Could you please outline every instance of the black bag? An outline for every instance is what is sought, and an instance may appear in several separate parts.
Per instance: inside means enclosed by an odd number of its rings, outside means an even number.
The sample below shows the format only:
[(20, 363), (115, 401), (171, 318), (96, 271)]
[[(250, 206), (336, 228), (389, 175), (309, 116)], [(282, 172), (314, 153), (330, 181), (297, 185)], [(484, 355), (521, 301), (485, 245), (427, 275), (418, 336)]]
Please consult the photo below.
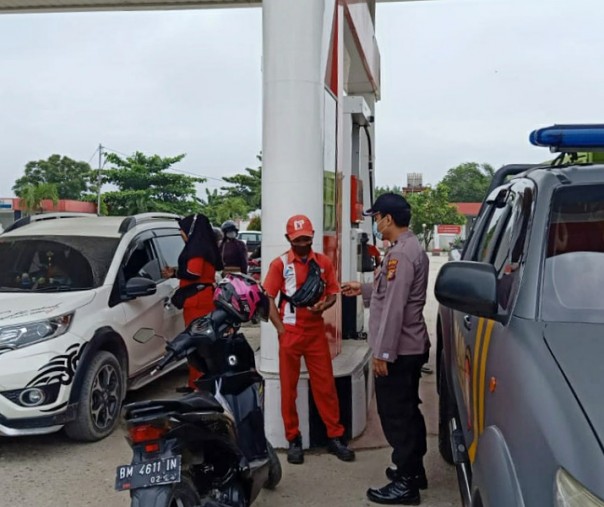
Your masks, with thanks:
[(320, 267), (314, 259), (309, 261), (309, 270), (307, 278), (300, 288), (290, 297), (282, 293), (281, 294), (281, 298), (289, 303), (293, 311), (293, 307), (312, 307), (322, 298), (325, 290), (326, 284), (321, 275), (321, 271)]
[(183, 309), (185, 300), (212, 285), (210, 284), (192, 284), (184, 287), (178, 288), (172, 296), (171, 301), (172, 305), (179, 309)]

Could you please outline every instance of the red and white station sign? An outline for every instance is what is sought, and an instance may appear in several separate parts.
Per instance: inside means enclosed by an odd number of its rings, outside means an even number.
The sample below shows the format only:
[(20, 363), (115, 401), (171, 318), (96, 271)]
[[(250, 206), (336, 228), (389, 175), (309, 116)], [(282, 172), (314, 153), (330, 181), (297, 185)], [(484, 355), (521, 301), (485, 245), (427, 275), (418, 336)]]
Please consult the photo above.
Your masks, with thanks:
[(437, 232), (438, 234), (457, 235), (461, 235), (462, 231), (462, 226), (460, 225), (438, 225), (437, 228)]

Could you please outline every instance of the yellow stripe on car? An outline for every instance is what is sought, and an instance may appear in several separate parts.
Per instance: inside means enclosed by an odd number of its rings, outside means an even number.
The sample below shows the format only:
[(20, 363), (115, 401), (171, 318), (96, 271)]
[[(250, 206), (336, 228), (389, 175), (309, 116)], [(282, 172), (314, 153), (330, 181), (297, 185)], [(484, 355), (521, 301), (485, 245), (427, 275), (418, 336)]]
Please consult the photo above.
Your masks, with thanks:
[(495, 320), (489, 320), (487, 324), (481, 355), (480, 385), (480, 394), (479, 398), (480, 406), (480, 413), (478, 433), (480, 434), (484, 431), (485, 411), (485, 396), (486, 374), (486, 365), (492, 331), (495, 323)]
[(482, 337), (485, 318), (480, 318), (478, 324), (478, 329), (477, 329), (475, 345), (473, 353), (472, 382), (472, 394), (473, 416), (472, 430), (473, 432), (473, 440), (468, 450), (471, 463), (474, 461), (476, 451), (478, 435), (477, 431), (478, 429), (478, 381), (477, 377), (479, 368), (479, 353)]
[[(478, 439), (480, 435), (484, 430), (485, 414), (485, 391), (486, 365), (492, 332), (496, 321), (480, 318), (477, 332), (473, 358), (472, 386), (473, 398), (473, 440), (468, 450), (470, 461), (474, 463), (477, 447)], [(484, 325), (486, 320), (486, 326)]]

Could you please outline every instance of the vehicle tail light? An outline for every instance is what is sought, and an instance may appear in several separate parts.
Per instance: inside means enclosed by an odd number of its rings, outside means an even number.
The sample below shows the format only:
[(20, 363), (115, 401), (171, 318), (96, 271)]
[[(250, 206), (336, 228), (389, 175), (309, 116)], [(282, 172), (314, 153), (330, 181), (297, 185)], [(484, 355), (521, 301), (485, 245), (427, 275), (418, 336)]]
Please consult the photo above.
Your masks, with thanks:
[(144, 446), (145, 453), (151, 454), (152, 453), (159, 452), (160, 450), (160, 446), (159, 442), (152, 442), (154, 443), (149, 443)]
[(151, 425), (143, 425), (139, 426), (130, 427), (128, 431), (130, 440), (133, 444), (137, 444), (154, 441), (161, 439), (167, 432), (169, 428), (163, 427), (159, 427)]

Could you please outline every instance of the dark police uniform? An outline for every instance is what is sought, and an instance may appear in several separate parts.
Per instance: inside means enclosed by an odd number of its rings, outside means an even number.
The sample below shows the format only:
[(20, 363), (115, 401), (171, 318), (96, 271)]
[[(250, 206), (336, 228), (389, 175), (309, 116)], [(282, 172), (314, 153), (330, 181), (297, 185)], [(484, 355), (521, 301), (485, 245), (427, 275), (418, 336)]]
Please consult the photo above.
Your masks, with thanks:
[(393, 449), (392, 460), (401, 475), (414, 477), (423, 471), (423, 457), (426, 452), (426, 429), (424, 419), (420, 410), (419, 385), (422, 365), (427, 361), (430, 344), (423, 313), (426, 300), (429, 266), (428, 256), (413, 233), (408, 231), (401, 234), (385, 256), (383, 263), (376, 273), (374, 283), (361, 285), (365, 306), (370, 306), (369, 327), (369, 343), (374, 357), (388, 362), (388, 376), (375, 377), (375, 385), (378, 410), (385, 436)]

